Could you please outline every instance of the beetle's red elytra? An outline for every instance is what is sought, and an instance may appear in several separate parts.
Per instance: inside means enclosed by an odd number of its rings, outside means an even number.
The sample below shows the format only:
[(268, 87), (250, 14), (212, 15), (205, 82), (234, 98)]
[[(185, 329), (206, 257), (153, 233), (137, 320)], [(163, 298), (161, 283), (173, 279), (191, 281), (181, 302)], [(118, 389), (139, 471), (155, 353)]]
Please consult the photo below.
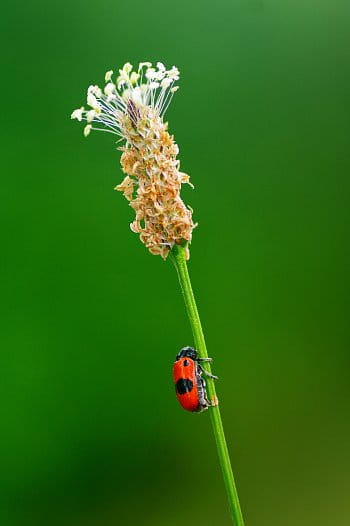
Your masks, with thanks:
[(206, 385), (203, 374), (213, 379), (219, 378), (213, 375), (204, 369), (199, 362), (211, 362), (212, 358), (199, 358), (198, 353), (193, 347), (185, 347), (177, 354), (173, 369), (173, 375), (175, 386), (176, 396), (181, 406), (186, 410), (192, 412), (202, 412), (210, 407), (218, 404), (217, 398), (209, 402), (206, 390)]

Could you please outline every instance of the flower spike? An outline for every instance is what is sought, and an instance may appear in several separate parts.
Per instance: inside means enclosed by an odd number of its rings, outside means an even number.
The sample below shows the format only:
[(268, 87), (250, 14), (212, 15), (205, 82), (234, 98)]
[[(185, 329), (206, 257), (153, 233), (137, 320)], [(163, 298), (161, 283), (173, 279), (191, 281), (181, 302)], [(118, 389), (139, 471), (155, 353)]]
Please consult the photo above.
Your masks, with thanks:
[(180, 163), (177, 157), (179, 150), (177, 145), (167, 129), (168, 125), (163, 120), (163, 116), (179, 86), (173, 84), (179, 79), (179, 70), (174, 66), (168, 70), (161, 61), (154, 66), (149, 62), (141, 62), (135, 72), (131, 64), (127, 61), (113, 82), (113, 70), (109, 70), (105, 75), (106, 85), (102, 91), (97, 85), (90, 85), (87, 94), (87, 103), (90, 108), (86, 110), (82, 107), (72, 112), (71, 118), (80, 121), (85, 120), (87, 124), (84, 129), (84, 135), (88, 136), (92, 130), (106, 131), (117, 135), (126, 144), (118, 148), (122, 151), (121, 162), (122, 169), (126, 176), (122, 183), (116, 186), (116, 190), (121, 191), (135, 212), (136, 216), (130, 227), (132, 231), (138, 233), (141, 240), (152, 254), (158, 254), (165, 259), (175, 244), (192, 241), (192, 229), (196, 226), (192, 220), (192, 210), (184, 204), (180, 196), (181, 185), (189, 182), (189, 176), (180, 171)]

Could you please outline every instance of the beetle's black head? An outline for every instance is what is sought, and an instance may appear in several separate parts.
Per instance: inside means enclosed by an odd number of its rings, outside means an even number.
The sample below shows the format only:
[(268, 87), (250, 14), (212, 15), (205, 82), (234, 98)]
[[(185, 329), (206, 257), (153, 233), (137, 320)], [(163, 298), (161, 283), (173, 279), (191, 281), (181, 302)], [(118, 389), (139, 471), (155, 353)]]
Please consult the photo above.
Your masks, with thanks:
[(197, 352), (194, 348), (190, 347), (185, 347), (181, 349), (181, 351), (177, 354), (176, 359), (176, 361), (184, 357), (188, 357), (194, 360), (196, 360), (197, 356)]

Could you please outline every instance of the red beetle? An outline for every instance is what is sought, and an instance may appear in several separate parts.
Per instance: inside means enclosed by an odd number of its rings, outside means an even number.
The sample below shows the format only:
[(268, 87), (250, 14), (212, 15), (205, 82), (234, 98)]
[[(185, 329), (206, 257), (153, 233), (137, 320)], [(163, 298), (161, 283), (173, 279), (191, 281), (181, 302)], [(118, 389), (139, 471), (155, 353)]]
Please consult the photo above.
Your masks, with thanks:
[(201, 412), (205, 410), (210, 406), (217, 405), (217, 400), (209, 401), (207, 396), (205, 379), (201, 376), (204, 374), (213, 379), (218, 378), (202, 368), (199, 362), (211, 362), (212, 358), (199, 358), (196, 350), (191, 347), (185, 347), (177, 354), (173, 369), (173, 374), (175, 385), (176, 395), (179, 402), (184, 409), (193, 412)]

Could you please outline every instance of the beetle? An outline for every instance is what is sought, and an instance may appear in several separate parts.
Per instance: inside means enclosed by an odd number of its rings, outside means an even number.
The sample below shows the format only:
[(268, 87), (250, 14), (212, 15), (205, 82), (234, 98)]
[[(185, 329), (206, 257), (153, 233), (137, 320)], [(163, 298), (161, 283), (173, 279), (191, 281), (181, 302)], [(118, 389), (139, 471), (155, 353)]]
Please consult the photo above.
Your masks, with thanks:
[(209, 401), (206, 390), (206, 385), (203, 374), (212, 379), (219, 379), (204, 369), (199, 362), (211, 362), (212, 358), (200, 358), (196, 349), (192, 347), (183, 347), (176, 356), (176, 360), (173, 366), (173, 376), (175, 384), (175, 389), (177, 398), (180, 404), (185, 410), (193, 412), (201, 412), (209, 408), (208, 407), (217, 405), (217, 399)]

